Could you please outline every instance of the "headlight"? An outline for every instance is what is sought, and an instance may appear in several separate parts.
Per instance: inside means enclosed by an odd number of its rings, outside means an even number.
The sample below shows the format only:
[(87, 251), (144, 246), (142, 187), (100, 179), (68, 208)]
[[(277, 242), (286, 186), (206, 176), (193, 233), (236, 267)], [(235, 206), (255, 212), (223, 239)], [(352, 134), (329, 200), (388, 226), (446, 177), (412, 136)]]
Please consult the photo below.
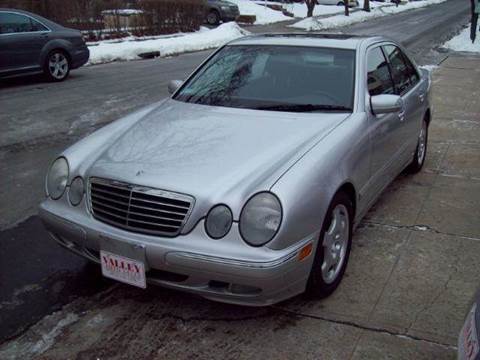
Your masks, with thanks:
[(69, 190), (68, 195), (70, 203), (74, 206), (77, 206), (82, 200), (84, 193), (84, 183), (82, 178), (80, 177), (76, 177), (72, 182)]
[(232, 225), (233, 219), (232, 213), (228, 207), (224, 205), (217, 205), (210, 210), (207, 216), (205, 223), (205, 228), (207, 233), (211, 238), (218, 239), (224, 237), (229, 231)]
[(273, 239), (280, 226), (282, 218), (282, 210), (280, 202), (276, 196), (269, 192), (264, 192), (256, 195), (251, 198), (244, 207), (240, 216), (240, 232), (243, 239), (252, 246), (261, 246)]
[(47, 178), (47, 195), (56, 200), (60, 198), (63, 194), (67, 185), (69, 174), (69, 167), (67, 161), (64, 157), (59, 157), (52, 165), (48, 173)]
[(221, 6), (221, 9), (225, 11), (231, 10), (230, 9), (230, 7), (228, 6)]

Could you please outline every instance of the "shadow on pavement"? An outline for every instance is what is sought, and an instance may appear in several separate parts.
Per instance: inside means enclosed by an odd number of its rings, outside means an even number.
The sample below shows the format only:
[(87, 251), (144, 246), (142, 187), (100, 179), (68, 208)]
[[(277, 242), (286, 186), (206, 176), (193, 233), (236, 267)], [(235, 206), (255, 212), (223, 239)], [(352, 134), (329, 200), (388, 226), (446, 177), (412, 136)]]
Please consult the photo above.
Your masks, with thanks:
[(112, 283), (103, 278), (97, 266), (64, 250), (53, 241), (44, 229), (38, 217), (34, 216), (15, 227), (0, 232), (0, 343), (20, 333), (45, 316), (60, 309), (64, 305), (76, 298), (93, 294), (106, 288)]

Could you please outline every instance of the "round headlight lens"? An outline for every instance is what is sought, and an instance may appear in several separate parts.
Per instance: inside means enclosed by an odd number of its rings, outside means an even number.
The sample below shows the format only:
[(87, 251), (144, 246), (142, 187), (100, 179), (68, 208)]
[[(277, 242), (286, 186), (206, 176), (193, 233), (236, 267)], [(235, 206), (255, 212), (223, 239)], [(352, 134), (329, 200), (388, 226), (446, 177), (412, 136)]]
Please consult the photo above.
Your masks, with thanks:
[(56, 200), (60, 198), (63, 194), (66, 188), (68, 180), (69, 172), (69, 168), (66, 158), (60, 157), (53, 163), (51, 167), (47, 176), (47, 190), (48, 194), (52, 199)]
[(77, 206), (82, 200), (84, 193), (84, 183), (82, 178), (80, 177), (76, 177), (71, 183), (68, 195), (70, 202), (73, 206)]
[(240, 232), (243, 239), (252, 246), (261, 246), (273, 239), (280, 226), (282, 218), (282, 210), (280, 202), (274, 194), (267, 192), (263, 192), (252, 197), (243, 208), (240, 218)]
[(217, 205), (210, 210), (207, 216), (205, 223), (205, 228), (207, 233), (210, 237), (215, 239), (219, 239), (225, 236), (229, 232), (232, 225), (233, 219), (232, 212), (227, 206), (223, 205)]

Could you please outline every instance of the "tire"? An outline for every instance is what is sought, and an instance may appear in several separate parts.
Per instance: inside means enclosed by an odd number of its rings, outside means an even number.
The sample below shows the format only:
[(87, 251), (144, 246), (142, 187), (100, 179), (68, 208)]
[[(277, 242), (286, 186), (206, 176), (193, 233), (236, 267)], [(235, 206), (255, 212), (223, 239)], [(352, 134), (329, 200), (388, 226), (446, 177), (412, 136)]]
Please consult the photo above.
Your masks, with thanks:
[(48, 80), (54, 82), (58, 82), (63, 81), (69, 76), (71, 64), (68, 55), (64, 51), (60, 50), (52, 50), (48, 55), (45, 61), (44, 68), (44, 73)]
[(207, 16), (207, 23), (210, 25), (218, 25), (220, 22), (220, 17), (219, 13), (215, 10), (211, 10)]
[(344, 2), (340, 1), (342, 2), (338, 2), (337, 5), (338, 6), (344, 6), (345, 5)]
[(411, 163), (407, 167), (407, 172), (412, 174), (420, 172), (424, 165), (427, 152), (428, 138), (428, 124), (426, 118), (422, 122), (422, 127), (418, 139), (417, 145), (414, 156)]
[[(323, 223), (312, 267), (307, 284), (306, 295), (317, 298), (323, 298), (327, 297), (333, 293), (340, 283), (344, 275), (347, 266), (351, 248), (353, 225), (353, 205), (349, 196), (343, 192), (338, 192), (332, 200)], [(327, 247), (332, 253), (336, 253), (337, 264), (333, 267), (329, 265), (329, 260), (326, 259)], [(340, 239), (334, 236), (340, 232)], [(330, 257), (330, 261), (334, 260), (336, 257)], [(341, 242), (340, 249), (336, 245)], [(344, 221), (344, 227), (340, 226)]]

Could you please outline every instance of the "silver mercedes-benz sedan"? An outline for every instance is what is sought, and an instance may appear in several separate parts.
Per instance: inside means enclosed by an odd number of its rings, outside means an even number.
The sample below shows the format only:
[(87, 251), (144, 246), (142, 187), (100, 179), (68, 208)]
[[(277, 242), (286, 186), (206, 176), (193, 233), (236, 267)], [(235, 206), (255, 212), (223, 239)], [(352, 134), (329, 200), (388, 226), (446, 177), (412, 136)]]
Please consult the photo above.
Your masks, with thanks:
[(47, 199), (40, 205), (40, 214), (47, 229), (57, 242), (75, 253), (100, 264), (104, 276), (142, 288), (153, 284), (194, 293), (213, 300), (246, 305), (269, 305), (304, 292), (320, 297), (328, 296), (337, 288), (347, 267), (354, 229), (385, 187), (405, 168), (414, 173), (421, 169), (426, 156), (428, 126), (432, 117), (430, 98), (431, 79), (428, 72), (417, 67), (401, 46), (382, 37), (357, 37), (345, 35), (277, 34), (244, 37), (229, 43), (216, 51), (184, 81), (172, 81), (169, 85), (171, 97), (112, 123), (65, 150), (51, 165), (46, 180)]

